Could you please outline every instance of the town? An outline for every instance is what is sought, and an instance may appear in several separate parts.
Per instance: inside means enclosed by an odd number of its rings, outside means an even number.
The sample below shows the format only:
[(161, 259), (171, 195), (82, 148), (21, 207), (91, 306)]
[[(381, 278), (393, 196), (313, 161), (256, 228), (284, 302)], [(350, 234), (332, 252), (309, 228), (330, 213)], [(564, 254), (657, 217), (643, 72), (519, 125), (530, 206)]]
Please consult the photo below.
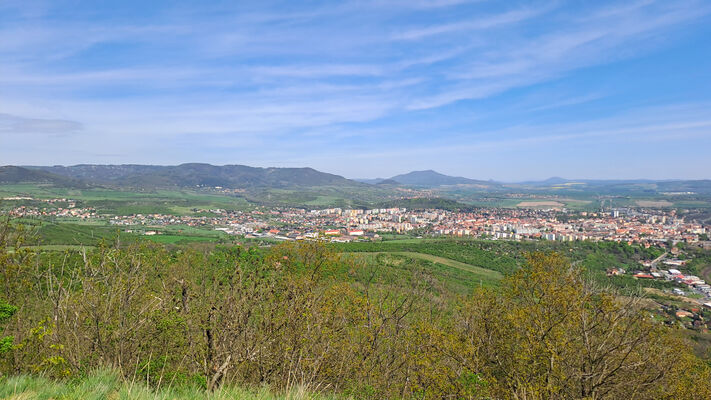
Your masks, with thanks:
[[(404, 208), (352, 209), (333, 208), (308, 210), (300, 208), (287, 208), (258, 206), (249, 210), (193, 209), (191, 215), (147, 214), (114, 215), (97, 212), (95, 208), (79, 206), (76, 200), (60, 198), (39, 200), (43, 205), (19, 205), (8, 211), (12, 217), (30, 217), (102, 222), (121, 227), (149, 227), (152, 232), (160, 234), (160, 227), (175, 225), (219, 230), (236, 236), (271, 238), (277, 240), (298, 240), (319, 238), (334, 242), (346, 242), (356, 240), (378, 240), (382, 234), (418, 236), (438, 236), (471, 237), (499, 240), (613, 241), (648, 246), (679, 242), (691, 243), (708, 240), (709, 227), (698, 222), (680, 217), (675, 209), (615, 209), (595, 212), (550, 208), (482, 208), (464, 212), (435, 209), (411, 210)], [(7, 198), (4, 200), (33, 200), (30, 198)]]

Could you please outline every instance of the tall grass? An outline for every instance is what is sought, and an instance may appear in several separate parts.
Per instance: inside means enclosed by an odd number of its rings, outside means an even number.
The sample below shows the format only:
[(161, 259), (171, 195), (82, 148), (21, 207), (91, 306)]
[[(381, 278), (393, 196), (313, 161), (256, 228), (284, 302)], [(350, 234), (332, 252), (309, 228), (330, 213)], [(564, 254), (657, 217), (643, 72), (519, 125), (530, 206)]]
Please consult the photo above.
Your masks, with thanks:
[(109, 370), (98, 370), (82, 380), (60, 382), (42, 377), (23, 375), (4, 378), (0, 378), (0, 399), (17, 400), (170, 400), (196, 400), (200, 399), (221, 400), (329, 400), (334, 398), (313, 393), (302, 387), (296, 387), (283, 394), (274, 394), (266, 388), (258, 389), (248, 389), (236, 387), (224, 387), (212, 393), (208, 393), (203, 389), (195, 387), (166, 388), (158, 390), (153, 390), (141, 382), (133, 382), (124, 380), (119, 374)]

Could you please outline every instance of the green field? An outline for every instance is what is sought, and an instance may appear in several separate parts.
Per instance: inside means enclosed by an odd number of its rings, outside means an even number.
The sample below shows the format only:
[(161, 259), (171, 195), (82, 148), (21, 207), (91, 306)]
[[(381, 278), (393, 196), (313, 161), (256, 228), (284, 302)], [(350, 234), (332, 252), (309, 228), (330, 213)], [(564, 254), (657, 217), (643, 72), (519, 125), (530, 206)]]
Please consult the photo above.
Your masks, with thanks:
[(178, 215), (186, 215), (193, 214), (192, 209), (213, 209), (218, 208), (236, 210), (251, 208), (251, 204), (245, 198), (187, 190), (128, 191), (97, 188), (85, 189), (61, 188), (50, 185), (34, 184), (0, 185), (0, 197), (19, 196), (31, 196), (39, 199), (66, 198), (79, 201), (79, 205), (96, 208), (98, 213), (122, 215), (160, 213)]
[(219, 240), (218, 238), (209, 236), (189, 236), (177, 235), (163, 234), (161, 235), (145, 236), (145, 239), (158, 243), (169, 244), (176, 244), (194, 242), (215, 242)]
[[(235, 238), (225, 233), (208, 228), (200, 228), (182, 225), (161, 226), (157, 227), (145, 226), (116, 226), (98, 222), (77, 221), (81, 223), (55, 222), (25, 218), (15, 221), (24, 225), (30, 234), (30, 240), (29, 244), (43, 250), (64, 250), (96, 245), (102, 241), (110, 242), (117, 239), (128, 242), (134, 241), (147, 240), (159, 243), (172, 244), (177, 244), (195, 242), (230, 242)], [(150, 230), (162, 232), (161, 234), (153, 235), (144, 235), (143, 233)]]
[(128, 239), (132, 236), (121, 232), (120, 228), (107, 225), (74, 224), (68, 223), (55, 223), (47, 221), (35, 221), (22, 220), (22, 223), (26, 224), (35, 235), (32, 240), (44, 246), (51, 245), (94, 246), (103, 240), (107, 241), (111, 241), (117, 238)]
[(414, 267), (425, 269), (433, 274), (453, 292), (463, 293), (477, 286), (496, 286), (503, 276), (500, 272), (478, 267), (447, 258), (416, 252), (373, 252), (371, 253), (344, 253), (348, 256), (365, 257), (368, 262), (374, 265), (395, 267), (393, 260), (408, 260), (402, 268)]

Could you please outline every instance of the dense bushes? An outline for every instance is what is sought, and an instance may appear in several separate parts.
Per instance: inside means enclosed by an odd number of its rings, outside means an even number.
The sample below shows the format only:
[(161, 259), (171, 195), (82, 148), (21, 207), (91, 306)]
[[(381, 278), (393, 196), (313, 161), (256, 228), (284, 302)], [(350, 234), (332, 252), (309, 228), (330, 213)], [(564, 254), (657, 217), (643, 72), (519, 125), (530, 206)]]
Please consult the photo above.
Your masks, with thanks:
[[(441, 368), (451, 369), (445, 356), (434, 358), (422, 351), (428, 343), (416, 333), (420, 326), (431, 326), (438, 319), (422, 288), (380, 285), (375, 274), (366, 280), (344, 280), (342, 271), (365, 266), (347, 265), (320, 243), (284, 244), (268, 252), (237, 247), (169, 252), (162, 247), (144, 244), (121, 248), (104, 245), (89, 253), (67, 253), (61, 257), (14, 252), (2, 267), (2, 291), (10, 302), (20, 305), (17, 315), (9, 321), (7, 330), (15, 336), (14, 348), (2, 359), (3, 374), (42, 373), (58, 378), (84, 375), (97, 367), (110, 367), (157, 385), (196, 384), (211, 390), (226, 382), (248, 385), (268, 385), (281, 389), (300, 384), (327, 391), (346, 392), (357, 397), (394, 397), (411, 394), (421, 386), (441, 395), (452, 390), (450, 382), (439, 382)], [(443, 367), (427, 370), (417, 368), (420, 358)]]
[(10, 350), (0, 357), (2, 374), (42, 373), (56, 378), (81, 377), (98, 368), (112, 368), (157, 387), (190, 385), (212, 390), (226, 383), (253, 386), (268, 385), (279, 391), (297, 386), (359, 398), (521, 398), (533, 399), (602, 398), (628, 398), (632, 392), (640, 399), (709, 397), (709, 368), (692, 355), (687, 346), (638, 307), (636, 298), (620, 297), (587, 284), (580, 272), (556, 254), (532, 254), (524, 267), (505, 280), (500, 290), (479, 290), (464, 299), (442, 292), (427, 271), (413, 270), (414, 280), (380, 279), (379, 267), (341, 259), (331, 248), (315, 243), (288, 243), (266, 250), (231, 247), (169, 251), (157, 245), (102, 245), (92, 252), (37, 254), (7, 242), (0, 259), (0, 291), (5, 301), (18, 306), (16, 314), (7, 320), (4, 334), (15, 337)]
[(711, 398), (711, 386), (708, 366), (693, 356), (686, 344), (665, 327), (654, 321), (650, 313), (642, 309), (640, 297), (621, 297), (585, 281), (580, 269), (573, 268), (558, 255), (537, 253), (529, 255), (527, 264), (506, 280), (500, 293), (480, 291), (463, 303), (460, 318), (461, 333), (467, 341), (465, 348), (474, 351), (466, 357), (475, 363), (473, 369), (479, 371), (491, 385), (491, 394), (496, 398), (537, 399), (614, 399), (631, 398), (648, 399)]

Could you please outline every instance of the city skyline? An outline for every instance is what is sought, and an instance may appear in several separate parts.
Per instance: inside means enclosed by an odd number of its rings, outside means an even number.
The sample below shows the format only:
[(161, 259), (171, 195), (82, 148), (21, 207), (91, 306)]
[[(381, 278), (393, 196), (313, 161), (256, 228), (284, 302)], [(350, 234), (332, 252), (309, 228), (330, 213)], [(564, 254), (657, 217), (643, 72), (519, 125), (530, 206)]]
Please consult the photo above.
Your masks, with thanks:
[(125, 2), (104, 7), (93, 3), (32, 2), (7, 1), (0, 8), (0, 98), (0, 164), (30, 165), (117, 164), (131, 163), (172, 165), (188, 162), (285, 167), (309, 167), (351, 178), (384, 178), (415, 170), (432, 169), (448, 175), (507, 182), (545, 179), (554, 176), (576, 179), (709, 179), (711, 140), (711, 44), (704, 40), (711, 32), (711, 5), (701, 1), (638, 1), (621, 5), (610, 2), (565, 3), (537, 2), (504, 3), (459, 0), (395, 1), (300, 2), (209, 3)]

